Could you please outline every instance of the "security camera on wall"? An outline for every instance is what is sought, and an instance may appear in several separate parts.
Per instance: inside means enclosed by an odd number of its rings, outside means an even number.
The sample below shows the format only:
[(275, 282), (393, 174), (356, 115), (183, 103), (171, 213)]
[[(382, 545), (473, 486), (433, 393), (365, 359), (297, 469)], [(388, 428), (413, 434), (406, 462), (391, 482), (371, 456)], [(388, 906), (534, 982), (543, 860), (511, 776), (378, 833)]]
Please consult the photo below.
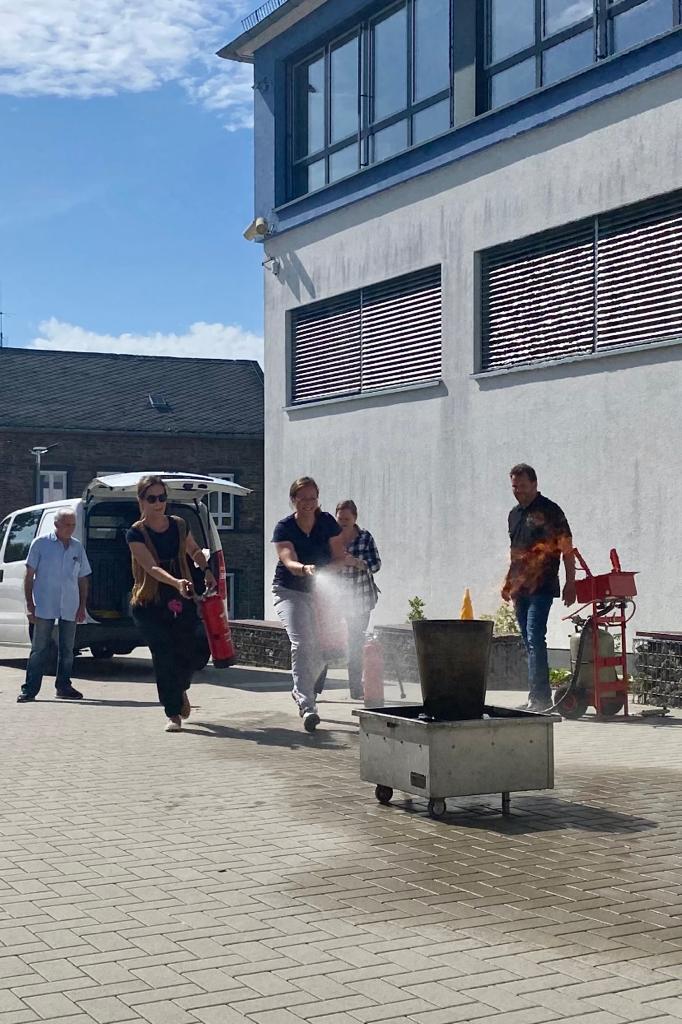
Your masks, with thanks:
[(263, 217), (256, 217), (251, 223), (244, 232), (244, 239), (251, 241), (260, 241), (264, 240), (268, 233), (269, 229), (268, 221)]

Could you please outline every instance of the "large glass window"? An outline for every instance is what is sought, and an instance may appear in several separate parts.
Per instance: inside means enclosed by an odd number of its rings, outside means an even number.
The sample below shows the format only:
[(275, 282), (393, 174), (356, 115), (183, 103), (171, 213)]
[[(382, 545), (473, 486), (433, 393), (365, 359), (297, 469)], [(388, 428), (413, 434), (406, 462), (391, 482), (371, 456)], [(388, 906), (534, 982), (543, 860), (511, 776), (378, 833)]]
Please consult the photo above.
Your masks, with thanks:
[(357, 133), (358, 125), (359, 75), (359, 44), (358, 37), (354, 37), (345, 43), (332, 49), (330, 57), (331, 86), (330, 93), (331, 104), (330, 119), (330, 142), (335, 143)]
[(404, 109), (407, 105), (407, 6), (405, 5), (393, 13), (374, 24), (372, 34), (372, 44), (373, 122), (380, 121)]
[(645, 1), (620, 13), (614, 11), (612, 15), (612, 32), (611, 39), (613, 52), (618, 52), (637, 45), (646, 40), (672, 29), (674, 22), (674, 5), (668, 0), (643, 0)]
[(535, 0), (491, 0), (490, 15), (490, 39), (491, 57), (493, 61), (499, 61), (526, 49), (535, 43)]
[(585, 69), (598, 60), (640, 44), (680, 24), (680, 0), (486, 0), (486, 102), (493, 108), (516, 100), (540, 87), (557, 82)]
[(476, 0), (477, 27), (463, 20), (459, 36), (457, 14), (466, 8), (456, 0), (394, 0), (343, 35), (327, 41), (292, 68), (290, 198), (321, 188), (447, 132), (453, 126), (455, 69), (476, 68), (476, 102), (463, 99), (458, 121), (519, 100), (538, 89), (565, 80), (601, 60), (642, 44), (682, 24), (682, 0)]
[(450, 37), (443, 27), (448, 25), (450, 0), (415, 0), (414, 11), (414, 98), (416, 102), (430, 97), (449, 88), (450, 74)]
[(291, 194), (295, 196), (324, 187), (372, 163), (386, 159), (449, 130), (452, 125), (451, 22), (452, 0), (404, 0), (394, 3), (344, 37), (332, 40), (327, 47), (293, 68), (293, 115)]

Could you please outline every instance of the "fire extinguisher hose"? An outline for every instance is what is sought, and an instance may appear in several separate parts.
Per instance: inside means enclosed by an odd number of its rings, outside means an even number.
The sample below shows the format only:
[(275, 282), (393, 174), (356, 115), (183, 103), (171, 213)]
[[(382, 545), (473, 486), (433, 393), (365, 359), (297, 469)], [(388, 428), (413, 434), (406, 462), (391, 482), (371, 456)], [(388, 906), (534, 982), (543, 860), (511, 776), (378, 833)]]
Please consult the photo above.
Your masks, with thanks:
[(566, 690), (558, 701), (547, 708), (547, 712), (557, 711), (561, 714), (561, 707), (570, 695), (579, 689), (578, 683), (580, 675), (588, 633), (588, 627), (591, 628), (594, 616), (592, 614), (585, 622), (580, 637), (574, 668)]

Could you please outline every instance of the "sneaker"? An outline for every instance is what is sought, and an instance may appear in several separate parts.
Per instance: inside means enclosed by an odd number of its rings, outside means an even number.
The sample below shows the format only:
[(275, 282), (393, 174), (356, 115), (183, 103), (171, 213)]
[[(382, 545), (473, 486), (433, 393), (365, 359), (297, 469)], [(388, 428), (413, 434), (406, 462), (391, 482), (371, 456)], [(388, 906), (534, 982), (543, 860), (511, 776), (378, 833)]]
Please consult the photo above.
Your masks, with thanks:
[(314, 732), (316, 728), (320, 723), (320, 719), (316, 710), (308, 708), (309, 709), (302, 709), (301, 714), (304, 729), (310, 733)]
[(58, 699), (71, 700), (82, 700), (84, 695), (71, 686), (69, 686), (63, 689), (56, 690), (56, 696)]
[(350, 692), (350, 699), (356, 701), (364, 701), (364, 692), (362, 689), (358, 690), (352, 689)]
[(166, 726), (164, 731), (171, 733), (180, 732), (182, 728), (180, 716), (176, 716), (169, 718)]
[(528, 712), (541, 714), (547, 712), (551, 704), (551, 700), (549, 704), (544, 700), (539, 701), (529, 701), (526, 709)]
[(34, 702), (36, 697), (22, 692), (17, 696), (16, 701), (17, 703), (21, 703)]
[(187, 692), (188, 691), (184, 691), (183, 694), (182, 705), (180, 713), (180, 718), (184, 720), (188, 719), (190, 715), (191, 711), (191, 707)]

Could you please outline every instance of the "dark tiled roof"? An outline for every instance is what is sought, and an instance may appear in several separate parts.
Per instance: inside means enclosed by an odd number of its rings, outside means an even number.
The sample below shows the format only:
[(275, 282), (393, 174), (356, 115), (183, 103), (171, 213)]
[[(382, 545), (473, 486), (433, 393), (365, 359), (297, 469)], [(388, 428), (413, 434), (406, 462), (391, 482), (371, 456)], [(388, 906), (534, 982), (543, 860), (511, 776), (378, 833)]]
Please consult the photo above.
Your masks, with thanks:
[[(263, 437), (263, 375), (258, 362), (247, 360), (196, 359), (3, 348), (0, 352), (0, 428), (45, 428), (66, 430)], [(149, 402), (149, 394), (163, 396), (171, 411), (157, 411)]]

